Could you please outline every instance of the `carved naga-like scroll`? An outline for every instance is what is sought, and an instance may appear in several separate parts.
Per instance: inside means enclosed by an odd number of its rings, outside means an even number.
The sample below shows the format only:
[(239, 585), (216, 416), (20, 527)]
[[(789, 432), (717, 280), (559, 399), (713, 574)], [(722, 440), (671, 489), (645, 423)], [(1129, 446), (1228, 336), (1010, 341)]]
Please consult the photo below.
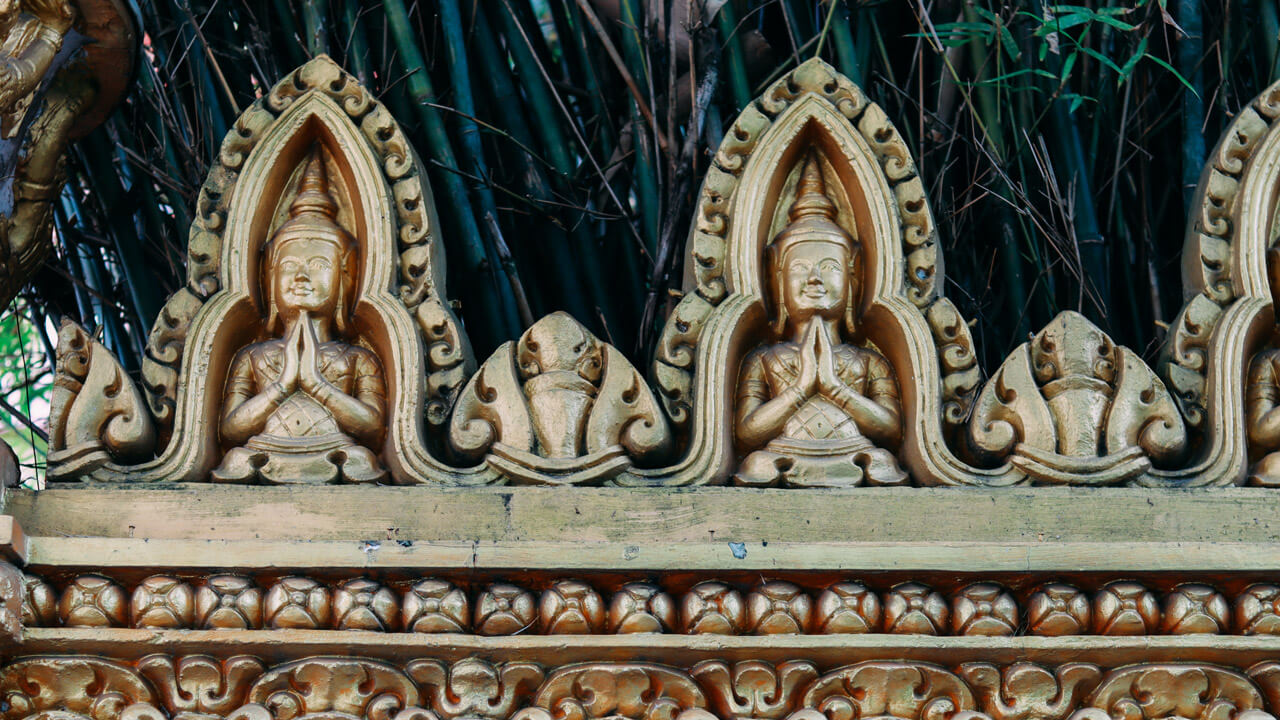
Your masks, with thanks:
[(0, 196), (0, 308), (6, 307), (52, 250), (52, 208), (62, 188), (64, 155), (70, 143), (99, 126), (128, 89), (137, 43), (131, 12), (123, 0), (13, 0), (0, 7), (0, 55), (7, 59), (0, 75), (0, 185), (4, 186)]
[(1244, 482), (1280, 484), (1280, 352), (1266, 347), (1274, 319), (1270, 299), (1280, 288), (1280, 249), (1268, 283), (1266, 256), (1276, 237), (1274, 200), (1280, 169), (1280, 84), (1240, 115), (1216, 151), (1199, 190), (1204, 210), (1190, 225), (1186, 269), (1191, 294), (1157, 373), (1078, 314), (1064, 313), (1010, 355), (982, 388), (968, 323), (944, 296), (941, 245), (921, 182), (907, 148), (882, 109), (823, 61), (810, 60), (776, 82), (735, 121), (703, 183), (688, 244), (685, 295), (669, 317), (655, 356), (651, 386), (623, 355), (563, 313), (548, 316), (496, 351), (474, 374), (466, 337), (447, 304), (434, 203), (416, 154), (384, 107), (325, 56), (300, 67), (239, 118), (209, 174), (191, 231), (189, 282), (168, 301), (150, 337), (143, 384), (149, 413), (112, 359), (79, 330), (66, 330), (54, 416), (51, 478), (269, 483), (383, 482), (456, 485), (499, 484), (674, 486), (730, 483), (758, 487), (850, 487), (864, 485), (1136, 484), (1180, 487)]

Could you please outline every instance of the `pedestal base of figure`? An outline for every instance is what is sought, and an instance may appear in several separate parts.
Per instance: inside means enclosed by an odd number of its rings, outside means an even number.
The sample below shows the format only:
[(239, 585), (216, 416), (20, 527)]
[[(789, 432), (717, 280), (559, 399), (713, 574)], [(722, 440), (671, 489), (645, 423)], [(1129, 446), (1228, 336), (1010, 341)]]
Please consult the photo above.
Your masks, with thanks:
[(376, 483), (386, 479), (387, 474), (373, 453), (342, 433), (323, 438), (310, 437), (293, 439), (259, 435), (251, 439), (243, 446), (230, 450), (219, 467), (212, 474), (213, 482), (226, 483), (282, 485), (297, 484)]
[(910, 480), (891, 453), (875, 446), (867, 438), (859, 437), (840, 444), (829, 442), (777, 439), (771, 442), (763, 449), (753, 452), (744, 459), (734, 479), (736, 485), (758, 487), (821, 487), (830, 488), (864, 486), (903, 485)]

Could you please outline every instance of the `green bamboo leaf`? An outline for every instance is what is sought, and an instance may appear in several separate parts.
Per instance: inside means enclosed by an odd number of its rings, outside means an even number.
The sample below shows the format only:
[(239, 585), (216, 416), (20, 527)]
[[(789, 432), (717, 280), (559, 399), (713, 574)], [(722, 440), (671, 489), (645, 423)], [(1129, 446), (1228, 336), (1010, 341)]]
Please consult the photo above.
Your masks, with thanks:
[(1189, 90), (1193, 93), (1199, 96), (1195, 89), (1182, 74), (1181, 74), (1167, 62), (1149, 53), (1143, 56), (1150, 60), (1163, 68), (1172, 74), (1176, 78)]
[(1093, 18), (1091, 14), (1075, 13), (1063, 16), (1058, 16), (1044, 22), (1042, 26), (1036, 29), (1033, 33), (1038, 37), (1044, 37), (1053, 33), (1058, 33), (1077, 26), (1091, 22)]
[(1110, 58), (1103, 54), (1093, 49), (1086, 46), (1080, 46), (1079, 51), (1093, 58), (1111, 69), (1118, 74), (1122, 74), (1121, 68)]
[(1079, 56), (1079, 50), (1073, 50), (1064, 62), (1059, 75), (1060, 82), (1064, 83), (1068, 81)]
[(1122, 84), (1127, 81), (1130, 77), (1137, 64), (1145, 54), (1148, 43), (1147, 38), (1143, 37), (1140, 41), (1136, 50), (1121, 68), (1120, 77), (1117, 82), (1117, 85)]

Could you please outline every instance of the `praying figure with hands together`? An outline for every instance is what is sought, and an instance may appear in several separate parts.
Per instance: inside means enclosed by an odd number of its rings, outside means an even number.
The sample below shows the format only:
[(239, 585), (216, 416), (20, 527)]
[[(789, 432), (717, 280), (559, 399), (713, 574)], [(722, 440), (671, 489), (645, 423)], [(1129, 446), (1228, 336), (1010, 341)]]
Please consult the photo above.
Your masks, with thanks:
[(213, 475), (215, 481), (277, 484), (296, 483), (377, 482), (387, 476), (375, 453), (384, 431), (385, 385), (379, 360), (373, 352), (343, 339), (348, 326), (358, 252), (354, 238), (336, 222), (336, 204), (328, 191), (323, 161), (318, 152), (309, 160), (288, 217), (263, 250), (264, 287), (268, 308), (267, 331), (281, 336), (245, 346), (234, 358), (226, 387), (220, 429), (223, 444), (232, 446)]
[(830, 487), (900, 484), (908, 479), (885, 446), (895, 445), (901, 438), (901, 410), (894, 370), (879, 352), (843, 342), (841, 324), (851, 333), (856, 329), (859, 244), (836, 221), (836, 207), (827, 196), (819, 160), (813, 154), (805, 160), (786, 226), (766, 250), (775, 330), (783, 340), (753, 350), (743, 361), (738, 384), (735, 430), (738, 446), (748, 453), (734, 479), (740, 485)]

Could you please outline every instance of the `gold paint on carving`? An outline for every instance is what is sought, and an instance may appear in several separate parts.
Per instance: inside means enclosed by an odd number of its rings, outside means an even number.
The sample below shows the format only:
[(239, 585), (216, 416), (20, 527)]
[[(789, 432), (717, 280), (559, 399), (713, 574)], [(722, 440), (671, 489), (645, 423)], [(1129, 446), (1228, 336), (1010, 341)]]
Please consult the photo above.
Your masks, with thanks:
[(379, 482), (387, 474), (372, 449), (379, 446), (384, 430), (386, 391), (382, 364), (373, 352), (347, 341), (354, 333), (351, 300), (355, 291), (360, 253), (356, 239), (337, 222), (337, 204), (330, 194), (322, 149), (317, 148), (305, 166), (298, 190), (289, 207), (289, 218), (277, 229), (262, 250), (262, 295), (266, 298), (267, 316), (264, 328), (270, 338), (241, 348), (232, 362), (225, 388), (219, 431), (228, 452), (212, 475), (215, 482), (282, 484), (288, 483)]
[(510, 482), (521, 484), (589, 484), (613, 480), (637, 462), (649, 465), (664, 457), (672, 441), (665, 417), (645, 380), (616, 348), (597, 339), (568, 314), (559, 311), (539, 320), (517, 340), (501, 345), (470, 380), (459, 397), (449, 425), (448, 444), (462, 460), (476, 462), (482, 459)]
[(711, 660), (699, 663), (690, 669), (689, 674), (697, 680), (709, 697), (711, 706), (723, 719), (756, 718), (764, 720), (777, 720), (796, 710), (802, 691), (820, 675), (813, 664), (805, 661), (787, 661), (776, 666), (762, 661), (744, 661), (730, 665), (722, 661)]
[(1009, 356), (981, 392), (971, 422), (971, 442), (988, 463), (1006, 459), (1037, 482), (1053, 484), (1116, 484), (1146, 473), (1154, 463), (1167, 467), (1183, 458), (1188, 438), (1180, 412), (1163, 384), (1133, 351), (1113, 343), (1109, 337), (1080, 314), (1067, 310)]
[(610, 631), (619, 634), (672, 632), (676, 626), (676, 605), (671, 596), (655, 584), (634, 582), (625, 584), (612, 596), (609, 607), (608, 622)]
[[(385, 108), (328, 57), (318, 56), (288, 75), (242, 114), (224, 140), (202, 189), (188, 243), (188, 282), (166, 302), (149, 338), (143, 373), (148, 405), (160, 431), (159, 457), (139, 465), (108, 463), (78, 477), (139, 482), (208, 481), (216, 467), (218, 479), (241, 482), (369, 482), (387, 479), (406, 484), (478, 485), (500, 481), (488, 468), (456, 469), (441, 461), (428, 444), (426, 427), (440, 428), (471, 364), (470, 349), (444, 294), (443, 254), (432, 196), (414, 149)], [(284, 262), (292, 257), (309, 265), (325, 260), (331, 271), (308, 273), (309, 299), (294, 296), (285, 284)], [(290, 218), (289, 208), (300, 194), (303, 199)]]
[(881, 627), (881, 606), (878, 596), (861, 583), (853, 582), (841, 582), (832, 585), (824, 590), (817, 598), (815, 610), (815, 632), (826, 634), (867, 633), (879, 632)]
[(1028, 600), (1026, 613), (1028, 630), (1032, 634), (1046, 636), (1062, 636), (1087, 634), (1092, 626), (1092, 608), (1089, 598), (1077, 588), (1063, 583), (1049, 583), (1036, 590)]
[(1092, 613), (1095, 633), (1101, 635), (1149, 635), (1158, 627), (1160, 620), (1160, 610), (1155, 595), (1140, 583), (1129, 581), (1117, 581), (1105, 585), (1095, 593)]
[(262, 627), (262, 592), (249, 578), (228, 574), (209, 576), (196, 590), (194, 623), (196, 629), (256, 629)]
[(1002, 669), (987, 663), (969, 663), (961, 666), (957, 672), (973, 689), (981, 709), (995, 720), (1065, 720), (1098, 684), (1103, 674), (1096, 666), (1080, 663), (1067, 663), (1051, 670), (1031, 663), (1019, 662)]
[(759, 347), (746, 356), (739, 374), (734, 428), (739, 447), (754, 451), (744, 459), (735, 476), (736, 483), (752, 486), (828, 487), (900, 484), (907, 478), (885, 445), (896, 445), (901, 436), (901, 410), (896, 377), (890, 364), (876, 351), (843, 342), (843, 333), (858, 333), (856, 316), (861, 292), (861, 246), (835, 219), (836, 207), (826, 193), (819, 159), (811, 153), (803, 163), (788, 223), (766, 249), (774, 330), (780, 341)]
[(402, 624), (406, 631), (423, 633), (466, 632), (470, 631), (470, 606), (466, 593), (449, 582), (428, 577), (415, 583), (405, 591), (402, 606)]
[(122, 627), (126, 625), (129, 603), (122, 589), (111, 580), (99, 575), (81, 575), (73, 580), (62, 592), (58, 606), (58, 617), (64, 625), (70, 627)]
[[(0, 71), (0, 137), (9, 143), (0, 160), (0, 175), (13, 179), (11, 204), (0, 217), (0, 307), (6, 307), (52, 250), (53, 205), (62, 188), (64, 156), (70, 142), (84, 136), (100, 124), (127, 91), (135, 48), (133, 13), (119, 0), (11, 0), (0, 7), (0, 57), (5, 59)], [(67, 37), (74, 37), (77, 47), (68, 51)]]
[(144, 460), (150, 456), (154, 445), (154, 431), (152, 421), (142, 397), (127, 374), (107, 349), (80, 326), (68, 319), (64, 319), (58, 333), (55, 376), (50, 401), (49, 427), (50, 431), (49, 478), (55, 480), (86, 474), (113, 460), (124, 462)]
[(194, 592), (190, 585), (172, 576), (156, 575), (143, 580), (135, 589), (132, 595), (130, 610), (131, 626), (141, 628), (188, 628), (192, 626), (194, 615)]

